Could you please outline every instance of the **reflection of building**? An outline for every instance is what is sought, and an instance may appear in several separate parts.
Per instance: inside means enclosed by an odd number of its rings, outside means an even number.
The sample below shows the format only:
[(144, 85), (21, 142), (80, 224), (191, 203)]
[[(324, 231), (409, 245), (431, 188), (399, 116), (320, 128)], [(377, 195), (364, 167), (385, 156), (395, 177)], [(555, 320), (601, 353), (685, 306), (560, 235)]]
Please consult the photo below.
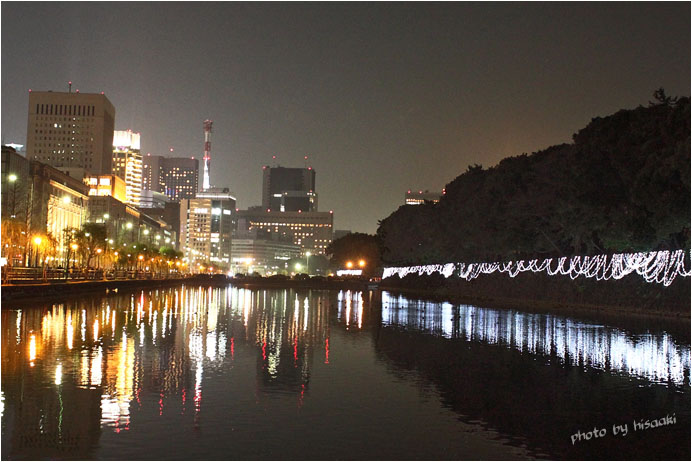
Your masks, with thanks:
[(424, 203), (427, 201), (435, 203), (439, 202), (440, 198), (444, 194), (444, 190), (442, 193), (431, 192), (427, 190), (423, 191), (414, 191), (408, 190), (405, 197), (405, 201), (406, 205), (419, 205)]
[(258, 364), (246, 371), (255, 378), (256, 391), (246, 386), (245, 391), (260, 400), (277, 391), (289, 393), (299, 405), (308, 397), (310, 373), (315, 361), (329, 362), (330, 295), (300, 293), (293, 291), (252, 291), (230, 287), (218, 288), (179, 286), (174, 289), (114, 294), (106, 298), (73, 299), (42, 310), (2, 310), (1, 348), (3, 371), (3, 459), (67, 458), (79, 460), (101, 458), (105, 453), (97, 448), (99, 437), (105, 432), (139, 431), (150, 420), (152, 411), (167, 419), (181, 415), (194, 416), (194, 426), (199, 425), (207, 415), (215, 419), (213, 408), (220, 399), (207, 382), (210, 376), (226, 375), (234, 365)]
[(113, 138), (113, 165), (112, 172), (124, 180), (126, 185), (126, 198), (125, 202), (135, 206), (139, 205), (142, 186), (142, 156), (140, 150), (140, 133), (134, 133), (130, 130), (115, 130)]
[(115, 108), (104, 94), (93, 94), (74, 92), (29, 92), (29, 99), (27, 137), (27, 158), (48, 164), (81, 181), (86, 172), (97, 174), (110, 174), (112, 170), (112, 145), (114, 128)]
[(206, 191), (198, 193), (196, 199), (184, 199), (180, 205), (180, 245), (190, 266), (206, 262), (216, 264), (228, 269), (231, 261), (231, 242), (236, 202), (235, 197), (231, 195), (228, 189), (213, 188)]
[(126, 202), (126, 185), (123, 179), (113, 174), (108, 175), (88, 175), (84, 177), (84, 183), (89, 186), (89, 196), (111, 196), (121, 202)]
[(288, 212), (295, 211), (312, 212), (317, 211), (317, 195), (315, 191), (315, 171), (311, 168), (292, 168), (263, 166), (263, 182), (262, 205), (265, 210)]
[(164, 194), (172, 200), (177, 201), (184, 199), (194, 198), (198, 188), (199, 170), (199, 160), (192, 158), (171, 158), (160, 156), (154, 156), (147, 154), (143, 159), (142, 189), (159, 192)]
[(283, 241), (289, 241), (301, 247), (303, 254), (308, 251), (314, 254), (323, 254), (327, 246), (332, 242), (333, 230), (333, 212), (269, 212), (255, 208), (256, 209), (238, 211), (238, 235), (256, 230), (269, 234), (272, 240)]

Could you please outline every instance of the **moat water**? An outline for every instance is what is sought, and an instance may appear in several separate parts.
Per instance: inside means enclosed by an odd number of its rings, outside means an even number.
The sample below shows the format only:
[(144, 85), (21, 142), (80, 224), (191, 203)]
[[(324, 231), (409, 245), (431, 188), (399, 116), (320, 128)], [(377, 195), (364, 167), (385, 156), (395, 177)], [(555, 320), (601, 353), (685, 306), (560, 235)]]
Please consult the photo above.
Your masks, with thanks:
[(79, 299), (60, 304), (2, 306), (2, 459), (370, 459), (690, 459), (690, 325), (655, 325), (647, 321), (616, 322), (417, 300), (385, 292), (274, 290), (229, 288), (184, 287)]

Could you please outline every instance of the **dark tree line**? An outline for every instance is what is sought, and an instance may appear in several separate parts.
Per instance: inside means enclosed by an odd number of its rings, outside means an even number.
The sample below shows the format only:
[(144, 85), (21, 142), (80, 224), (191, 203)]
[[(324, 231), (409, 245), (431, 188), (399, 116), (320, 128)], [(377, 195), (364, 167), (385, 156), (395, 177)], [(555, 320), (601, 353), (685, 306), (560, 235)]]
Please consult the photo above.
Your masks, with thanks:
[(438, 204), (428, 203), (418, 206), (403, 206), (381, 222), (377, 233), (382, 245), (382, 258), (386, 264), (400, 264), (453, 261), (477, 261), (681, 248), (690, 248), (690, 98), (670, 98), (660, 89), (653, 93), (656, 101), (645, 107), (620, 111), (608, 117), (595, 119), (573, 136), (573, 143), (554, 146), (538, 152), (504, 159), (496, 166), (486, 169), (474, 164), (446, 186), (446, 193)]

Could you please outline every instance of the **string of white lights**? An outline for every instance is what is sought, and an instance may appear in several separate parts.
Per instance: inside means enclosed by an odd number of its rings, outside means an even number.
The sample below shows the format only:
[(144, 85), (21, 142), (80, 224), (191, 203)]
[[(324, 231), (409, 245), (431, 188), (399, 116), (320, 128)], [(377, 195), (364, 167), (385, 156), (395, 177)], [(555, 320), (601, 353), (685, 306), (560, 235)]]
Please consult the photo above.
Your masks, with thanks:
[(545, 273), (551, 276), (558, 275), (568, 276), (572, 279), (579, 277), (594, 278), (598, 280), (621, 279), (629, 274), (636, 273), (649, 283), (658, 283), (668, 287), (676, 277), (691, 277), (692, 271), (685, 268), (685, 258), (686, 254), (684, 250), (614, 254), (610, 256), (606, 255), (563, 257), (556, 259), (548, 258), (541, 261), (537, 259), (487, 263), (454, 263), (384, 268), (382, 279), (397, 275), (402, 278), (410, 274), (427, 275), (438, 273), (447, 278), (455, 274), (469, 282), (483, 274), (506, 273), (513, 278), (522, 272)]

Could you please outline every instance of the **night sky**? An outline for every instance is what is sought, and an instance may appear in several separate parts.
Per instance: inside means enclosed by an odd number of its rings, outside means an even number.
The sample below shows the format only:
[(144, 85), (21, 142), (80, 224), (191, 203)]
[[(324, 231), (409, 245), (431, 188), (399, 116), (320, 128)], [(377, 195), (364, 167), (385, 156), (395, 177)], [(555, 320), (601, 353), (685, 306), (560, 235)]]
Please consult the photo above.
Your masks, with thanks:
[(66, 91), (68, 79), (82, 92), (104, 92), (116, 108), (116, 129), (131, 129), (142, 134), (142, 153), (184, 156), (203, 156), (203, 119), (213, 119), (211, 184), (231, 187), (241, 208), (261, 204), (261, 165), (272, 164), (272, 154), (282, 166), (303, 167), (305, 154), (316, 171), (320, 211), (335, 210), (335, 228), (374, 233), (380, 220), (402, 205), (406, 189), (440, 190), (473, 163), (494, 166), (500, 159), (570, 141), (572, 134), (596, 117), (649, 102), (655, 89), (663, 86), (669, 95), (690, 95), (690, 4), (563, 4), (435, 4), (353, 3), (349, 4), (137, 3), (2, 3), (2, 142), (26, 144), (28, 89)]

